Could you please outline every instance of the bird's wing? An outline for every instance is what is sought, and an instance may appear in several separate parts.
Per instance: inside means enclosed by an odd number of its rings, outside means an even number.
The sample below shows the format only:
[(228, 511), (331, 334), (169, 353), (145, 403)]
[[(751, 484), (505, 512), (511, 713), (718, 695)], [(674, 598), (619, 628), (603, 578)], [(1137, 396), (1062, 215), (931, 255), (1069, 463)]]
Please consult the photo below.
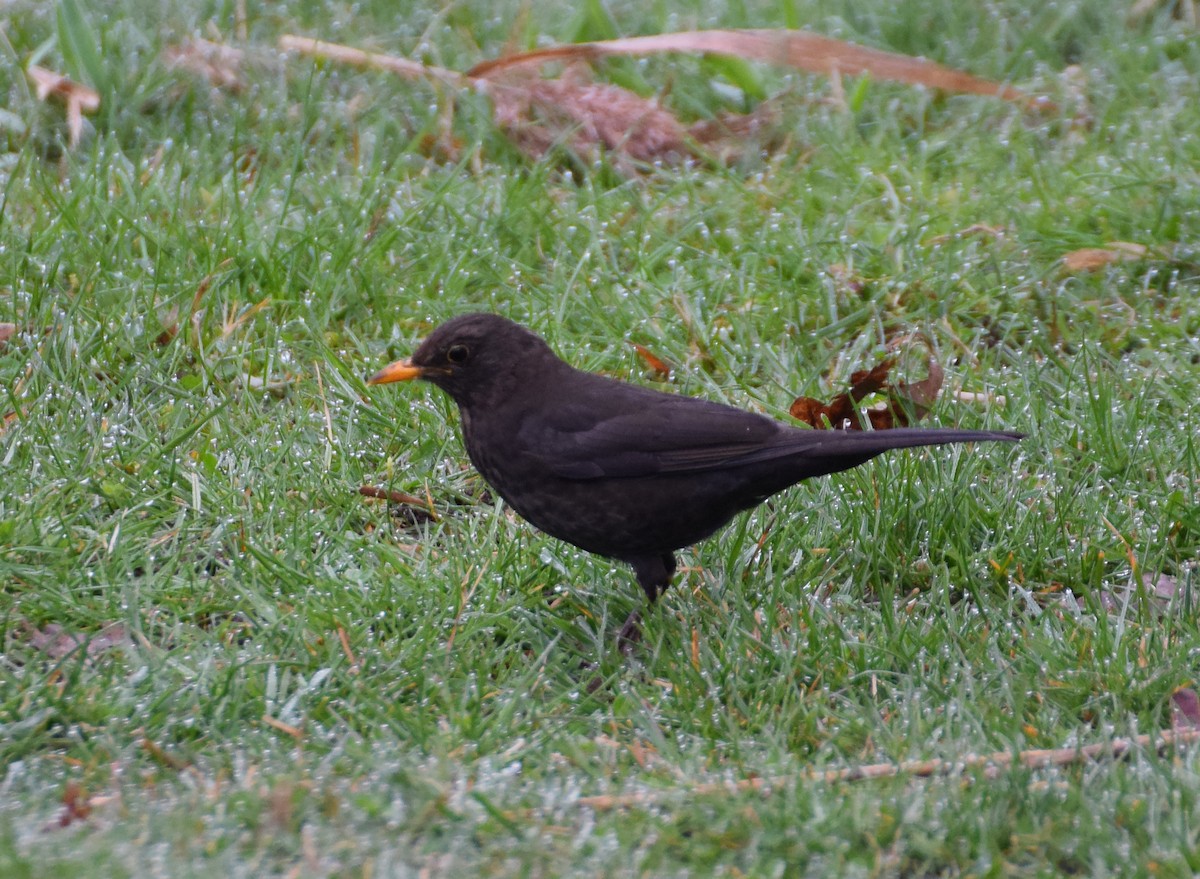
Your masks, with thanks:
[(811, 430), (789, 427), (762, 416), (699, 399), (669, 396), (652, 390), (622, 386), (618, 394), (580, 394), (577, 399), (538, 409), (537, 417), (525, 419), (517, 431), (518, 449), (544, 471), (563, 478), (583, 480), (701, 472), (787, 459), (806, 462), (806, 469), (795, 469), (796, 479), (843, 470), (889, 450), (950, 443), (1019, 440), (1023, 433), (962, 430), (951, 428), (901, 428), (877, 431)]
[(781, 432), (787, 432), (770, 419), (715, 403), (645, 391), (645, 395), (622, 393), (619, 406), (594, 406), (596, 398), (568, 402), (550, 409), (540, 409), (538, 418), (525, 421), (520, 430), (520, 446), (552, 474), (571, 479), (629, 477), (702, 471), (724, 466), (735, 460), (749, 462), (768, 452)]
[(1024, 436), (1020, 433), (930, 428), (901, 428), (879, 431), (811, 430), (790, 427), (760, 415), (704, 400), (673, 395), (590, 376), (593, 382), (577, 382), (575, 397), (548, 405), (550, 395), (509, 428), (515, 430), (515, 451), (542, 470), (559, 477), (580, 480), (694, 473), (787, 459), (805, 461), (806, 467), (792, 470), (796, 479), (842, 470), (893, 449), (976, 441), (1014, 441)]

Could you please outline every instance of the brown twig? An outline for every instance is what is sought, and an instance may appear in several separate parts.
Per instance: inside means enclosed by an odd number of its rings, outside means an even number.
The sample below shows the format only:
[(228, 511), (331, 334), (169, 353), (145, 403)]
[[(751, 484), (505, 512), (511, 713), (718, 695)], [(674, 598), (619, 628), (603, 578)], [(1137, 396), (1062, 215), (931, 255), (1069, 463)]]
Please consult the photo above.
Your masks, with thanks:
[(299, 728), (279, 720), (268, 714), (264, 714), (262, 720), (265, 724), (289, 736), (298, 741), (304, 740), (304, 732)]
[(349, 672), (356, 675), (360, 670), (360, 665), (358, 660), (351, 647), (347, 633), (344, 627), (339, 624), (337, 627), (337, 632), (340, 643), (344, 653), (349, 663)]
[(295, 35), (285, 34), (278, 40), (281, 49), (362, 68), (377, 69), (416, 79), (435, 79), (458, 88), (472, 86), (472, 79), (456, 71), (422, 64), (402, 57), (368, 52), (347, 46)]
[(385, 489), (368, 485), (359, 486), (358, 493), (365, 497), (376, 499), (386, 500), (392, 503), (401, 504), (412, 506), (434, 513), (432, 503), (418, 497), (398, 491)]
[[(1165, 730), (1157, 735), (1145, 734), (1132, 739), (1121, 738), (1082, 747), (1026, 750), (1015, 753), (1002, 751), (979, 755), (969, 754), (958, 760), (937, 759), (873, 764), (830, 770), (815, 770), (804, 773), (801, 779), (828, 783), (849, 782), (902, 776), (923, 777), (960, 775), (974, 769), (982, 769), (990, 775), (1015, 765), (1033, 769), (1074, 765), (1108, 759), (1121, 759), (1134, 750), (1151, 748), (1159, 754), (1171, 747), (1191, 744), (1200, 741), (1200, 729)], [(579, 798), (579, 805), (599, 811), (650, 805), (679, 794), (679, 790), (662, 790), (623, 795), (603, 795)], [(698, 784), (685, 791), (690, 796), (764, 791), (783, 786), (792, 779), (755, 777), (738, 781)]]
[(170, 769), (177, 771), (182, 771), (191, 767), (191, 763), (185, 759), (176, 756), (168, 752), (161, 746), (144, 735), (140, 743), (142, 748), (158, 763)]

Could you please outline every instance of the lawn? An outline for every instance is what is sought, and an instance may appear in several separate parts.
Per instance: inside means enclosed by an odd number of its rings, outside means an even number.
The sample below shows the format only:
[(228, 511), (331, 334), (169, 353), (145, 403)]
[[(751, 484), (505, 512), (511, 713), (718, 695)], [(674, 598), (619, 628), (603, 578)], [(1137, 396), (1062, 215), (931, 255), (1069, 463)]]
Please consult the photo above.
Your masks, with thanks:
[[(1182, 710), (1200, 672), (1200, 422), (1200, 42), (1185, 3), (1138, 11), (1118, 0), (728, 3), (219, 3), (13, 1), (0, 28), (0, 417), (0, 876), (1190, 876), (1200, 869), (1200, 745), (1156, 746), (1163, 731), (1192, 732), (1198, 712)], [(1026, 431), (1025, 441), (902, 452), (786, 491), (681, 557), (681, 571), (631, 658), (616, 650), (617, 627), (644, 600), (629, 570), (540, 535), (503, 506), (468, 466), (452, 403), (429, 385), (365, 386), (368, 374), (410, 351), (438, 322), (469, 310), (495, 310), (531, 327), (576, 366), (786, 418), (797, 395), (827, 400), (900, 346), (898, 371), (915, 380), (931, 356), (946, 372), (942, 394), (922, 424)], [(767, 136), (747, 139), (736, 156), (634, 167), (613, 154), (525, 155), (494, 123), (486, 96), (277, 50), (284, 33), (315, 37), (461, 71), (489, 57), (555, 43), (715, 27), (799, 28), (960, 68), (1054, 102), (1041, 108), (861, 77), (832, 81), (780, 67), (680, 55), (602, 62), (592, 76), (655, 97), (686, 123), (777, 103)], [(32, 63), (75, 77), (101, 94), (74, 143), (62, 102), (41, 100), (24, 69)], [(171, 65), (172, 51), (199, 37), (242, 51), (230, 82)], [(1144, 735), (1119, 758), (1021, 766), (1021, 751), (1107, 745)], [(362, 496), (361, 486), (415, 496), (417, 506)], [(654, 373), (634, 342), (672, 366), (669, 379)], [(853, 777), (877, 764), (900, 768), (884, 778)], [(926, 776), (907, 761), (942, 761)]]

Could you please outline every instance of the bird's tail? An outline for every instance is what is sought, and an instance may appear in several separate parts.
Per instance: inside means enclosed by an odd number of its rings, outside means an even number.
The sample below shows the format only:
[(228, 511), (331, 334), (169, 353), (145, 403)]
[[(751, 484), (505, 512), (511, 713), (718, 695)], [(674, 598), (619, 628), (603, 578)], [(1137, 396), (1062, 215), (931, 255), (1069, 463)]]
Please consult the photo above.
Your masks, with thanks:
[(804, 479), (850, 469), (890, 450), (967, 442), (1014, 442), (1026, 436), (1020, 432), (963, 430), (948, 428), (897, 428), (877, 431), (791, 429), (780, 441), (744, 457), (741, 461), (748, 465), (762, 466), (772, 492)]
[[(971, 442), (987, 442), (991, 441), (1014, 442), (1022, 439), (1027, 435), (1019, 432), (965, 430), (949, 428), (897, 428), (893, 429), (867, 431), (847, 430), (822, 431), (830, 438), (829, 446), (841, 454), (874, 456), (893, 449)], [(823, 443), (815, 436), (811, 454), (819, 454)]]

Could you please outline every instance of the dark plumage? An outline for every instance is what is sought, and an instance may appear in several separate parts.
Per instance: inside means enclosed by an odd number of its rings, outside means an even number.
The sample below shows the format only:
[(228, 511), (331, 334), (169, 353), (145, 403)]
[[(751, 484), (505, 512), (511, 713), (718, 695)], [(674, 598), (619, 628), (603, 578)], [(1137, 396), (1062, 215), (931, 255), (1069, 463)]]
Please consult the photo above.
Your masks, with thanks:
[[(577, 370), (557, 357), (540, 337), (507, 319), (493, 314), (466, 314), (439, 326), (409, 359), (391, 364), (368, 380), (371, 385), (421, 377), (446, 391), (459, 406), (468, 456), (486, 481), (525, 519), (547, 533), (583, 549), (630, 564), (650, 603), (666, 589), (676, 566), (674, 551), (708, 537), (737, 513), (802, 480), (851, 468), (891, 449), (961, 442), (1018, 440), (1020, 433), (945, 429), (896, 429), (870, 432), (802, 429), (717, 403), (660, 392)], [(627, 637), (636, 633), (636, 614), (622, 632)]]

